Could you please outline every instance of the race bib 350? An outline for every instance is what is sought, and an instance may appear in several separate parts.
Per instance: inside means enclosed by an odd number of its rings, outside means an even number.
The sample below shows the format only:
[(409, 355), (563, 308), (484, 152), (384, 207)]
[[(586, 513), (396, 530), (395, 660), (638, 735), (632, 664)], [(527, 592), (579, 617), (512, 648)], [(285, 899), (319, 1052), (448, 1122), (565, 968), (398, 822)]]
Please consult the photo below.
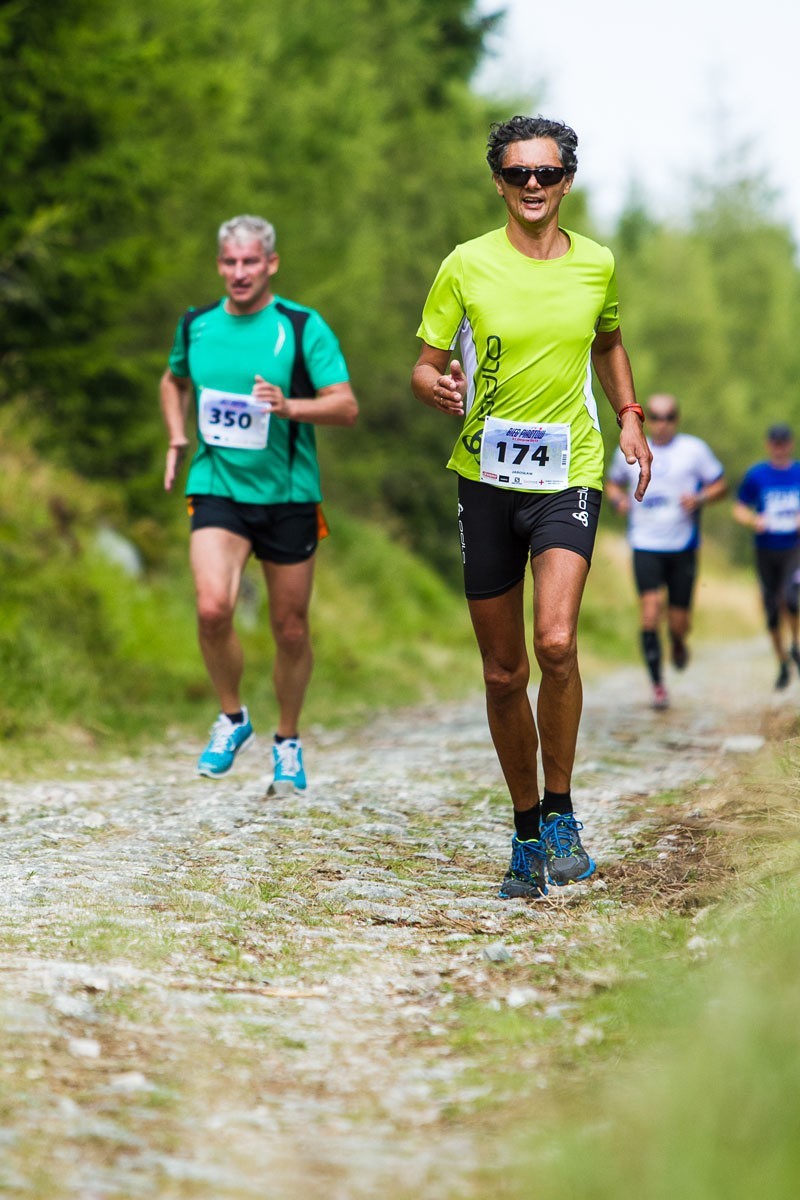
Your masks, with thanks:
[(267, 443), (270, 415), (252, 396), (206, 388), (202, 388), (199, 397), (199, 428), (205, 442), (209, 444), (242, 449), (264, 449)]

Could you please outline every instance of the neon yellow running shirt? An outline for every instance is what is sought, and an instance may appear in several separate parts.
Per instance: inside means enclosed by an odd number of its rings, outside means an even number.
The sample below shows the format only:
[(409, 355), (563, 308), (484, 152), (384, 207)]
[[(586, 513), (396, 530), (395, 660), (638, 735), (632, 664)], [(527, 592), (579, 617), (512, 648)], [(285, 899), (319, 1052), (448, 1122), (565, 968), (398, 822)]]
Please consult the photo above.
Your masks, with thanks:
[(487, 416), (528, 424), (560, 423), (570, 425), (571, 449), (567, 486), (602, 487), (604, 455), (596, 404), (592, 391), (590, 353), (596, 331), (611, 331), (619, 326), (614, 260), (611, 250), (566, 229), (571, 244), (567, 254), (555, 259), (535, 260), (515, 250), (503, 227), (456, 247), (442, 263), (425, 304), (418, 336), (434, 348), (457, 350), (469, 383), (463, 428), (447, 466), (467, 478), (479, 480), (481, 440)]

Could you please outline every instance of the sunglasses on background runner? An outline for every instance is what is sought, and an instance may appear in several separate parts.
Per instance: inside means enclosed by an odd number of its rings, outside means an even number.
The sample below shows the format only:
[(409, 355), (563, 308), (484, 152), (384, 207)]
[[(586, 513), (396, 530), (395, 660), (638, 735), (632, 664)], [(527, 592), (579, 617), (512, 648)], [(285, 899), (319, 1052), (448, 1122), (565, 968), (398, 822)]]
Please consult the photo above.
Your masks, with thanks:
[(561, 182), (567, 173), (564, 167), (545, 166), (532, 168), (521, 166), (510, 166), (501, 168), (497, 172), (504, 182), (516, 187), (525, 186), (533, 175), (539, 185), (543, 187), (551, 186)]
[(652, 413), (647, 413), (647, 419), (651, 421), (660, 421), (673, 422), (677, 420), (677, 412), (671, 412), (662, 414)]

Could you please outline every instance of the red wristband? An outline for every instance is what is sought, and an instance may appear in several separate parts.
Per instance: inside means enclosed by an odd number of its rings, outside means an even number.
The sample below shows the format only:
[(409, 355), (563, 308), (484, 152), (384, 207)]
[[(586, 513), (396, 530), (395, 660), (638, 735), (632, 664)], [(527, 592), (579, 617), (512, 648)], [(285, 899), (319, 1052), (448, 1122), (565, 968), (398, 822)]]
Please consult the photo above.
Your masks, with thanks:
[(622, 406), (616, 416), (617, 424), (621, 427), (622, 423), (621, 419), (624, 414), (629, 411), (634, 411), (639, 418), (641, 423), (643, 424), (645, 420), (645, 416), (643, 408), (637, 403), (629, 403)]

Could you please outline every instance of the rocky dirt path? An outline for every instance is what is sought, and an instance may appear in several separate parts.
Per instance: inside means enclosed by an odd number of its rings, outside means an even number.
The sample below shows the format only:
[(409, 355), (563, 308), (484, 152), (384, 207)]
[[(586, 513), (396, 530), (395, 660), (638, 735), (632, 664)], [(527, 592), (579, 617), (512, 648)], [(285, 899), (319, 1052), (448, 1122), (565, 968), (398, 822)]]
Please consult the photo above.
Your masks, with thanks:
[[(458, 1035), (463, 1003), (529, 1009), (532, 1020), (557, 1020), (563, 1012), (559, 960), (569, 947), (564, 918), (576, 905), (601, 922), (612, 909), (602, 869), (625, 857), (652, 816), (651, 798), (686, 788), (697, 803), (740, 753), (757, 747), (773, 712), (797, 701), (770, 695), (772, 667), (760, 642), (705, 649), (672, 687), (674, 707), (664, 715), (650, 712), (641, 670), (621, 671), (588, 686), (574, 795), (600, 870), (596, 879), (537, 905), (501, 902), (495, 894), (509, 854), (510, 814), (487, 733), (481, 700), (377, 716), (355, 734), (317, 732), (307, 738), (308, 794), (265, 800), (266, 736), (227, 779), (213, 783), (192, 775), (198, 746), (175, 742), (147, 759), (122, 761), (96, 775), (74, 765), (54, 781), (0, 785), (2, 904), (0, 920), (0, 1195), (88, 1200), (183, 1197), (354, 1200), (450, 1197), (487, 1151), (470, 1118), (492, 1099), (494, 1083), (477, 1078)], [(520, 973), (497, 973), (496, 964), (512, 958)], [(525, 983), (537, 963), (542, 984)]]

